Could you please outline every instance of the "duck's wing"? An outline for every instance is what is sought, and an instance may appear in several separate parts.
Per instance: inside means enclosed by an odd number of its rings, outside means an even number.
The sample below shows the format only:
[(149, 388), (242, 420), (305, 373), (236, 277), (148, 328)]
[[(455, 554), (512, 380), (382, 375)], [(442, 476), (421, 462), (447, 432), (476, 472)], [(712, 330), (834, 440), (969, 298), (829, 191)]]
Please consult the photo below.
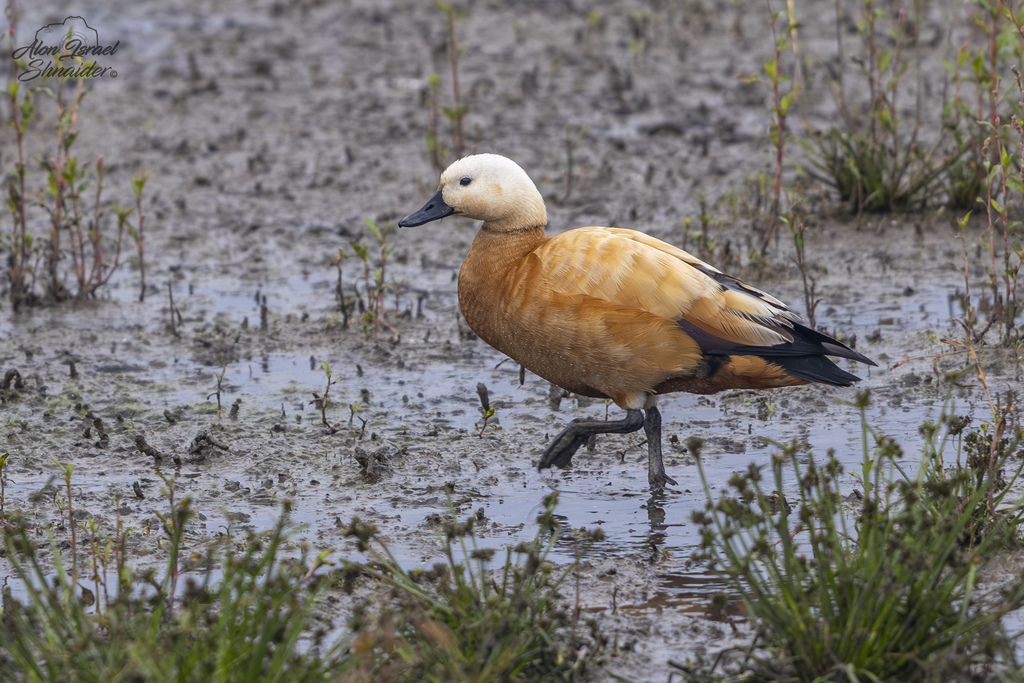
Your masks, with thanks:
[(588, 227), (557, 234), (535, 250), (533, 266), (541, 270), (546, 287), (569, 294), (581, 294), (697, 327), (712, 336), (732, 345), (761, 347), (792, 343), (794, 324), (801, 318), (781, 301), (720, 271), (682, 250), (643, 233), (624, 229)]

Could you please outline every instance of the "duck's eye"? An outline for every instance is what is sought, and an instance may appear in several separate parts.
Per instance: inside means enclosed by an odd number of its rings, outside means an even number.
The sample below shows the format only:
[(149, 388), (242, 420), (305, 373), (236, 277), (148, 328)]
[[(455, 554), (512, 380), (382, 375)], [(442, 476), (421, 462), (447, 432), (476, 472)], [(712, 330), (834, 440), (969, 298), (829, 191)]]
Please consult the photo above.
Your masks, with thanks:
[(467, 177), (463, 177), (460, 181), (460, 185), (462, 186), (466, 186), (470, 184), (471, 182), (471, 178)]

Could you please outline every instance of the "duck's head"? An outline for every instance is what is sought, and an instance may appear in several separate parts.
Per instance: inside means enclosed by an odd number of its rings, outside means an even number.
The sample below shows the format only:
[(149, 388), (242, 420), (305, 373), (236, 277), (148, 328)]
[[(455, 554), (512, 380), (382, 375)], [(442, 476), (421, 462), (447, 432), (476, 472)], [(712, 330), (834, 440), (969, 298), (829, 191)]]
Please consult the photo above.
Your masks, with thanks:
[(543, 199), (532, 180), (520, 166), (506, 157), (494, 154), (477, 154), (460, 159), (451, 164), (441, 175), (439, 189), (422, 208), (399, 221), (400, 227), (415, 227), (453, 214), (484, 221), (484, 229), (508, 232), (546, 226), (547, 218)]

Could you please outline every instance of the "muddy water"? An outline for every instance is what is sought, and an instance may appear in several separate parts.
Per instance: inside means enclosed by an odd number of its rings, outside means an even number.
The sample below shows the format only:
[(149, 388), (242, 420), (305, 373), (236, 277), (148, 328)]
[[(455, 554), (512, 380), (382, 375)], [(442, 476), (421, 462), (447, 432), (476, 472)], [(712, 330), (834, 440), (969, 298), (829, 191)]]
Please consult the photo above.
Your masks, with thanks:
[[(96, 81), (83, 106), (76, 150), (83, 164), (103, 153), (108, 170), (107, 201), (130, 202), (129, 176), (147, 171), (147, 299), (138, 303), (139, 272), (130, 261), (95, 301), (0, 314), (0, 370), (19, 369), (27, 388), (1, 408), (3, 451), (10, 453), (5, 509), (21, 512), (41, 538), (69, 536), (53, 496), (55, 459), (74, 464), (73, 508), (109, 526), (118, 498), (126, 525), (145, 530), (166, 505), (159, 474), (172, 475), (199, 513), (186, 538), (195, 549), (219, 531), (270, 528), (284, 499), (292, 500), (300, 538), (344, 556), (354, 553), (341, 528), (355, 515), (375, 522), (403, 563), (428, 565), (437, 558), (435, 515), (482, 513), (481, 542), (500, 548), (530, 536), (542, 497), (557, 488), (566, 527), (601, 526), (607, 534), (584, 567), (581, 598), (632, 651), (616, 668), (636, 680), (665, 680), (665, 659), (727, 644), (733, 631), (704, 618), (718, 584), (688, 560), (697, 538), (689, 513), (704, 503), (693, 457), (669, 440), (701, 436), (710, 486), (718, 492), (732, 472), (769, 459), (768, 441), (807, 440), (819, 454), (832, 447), (851, 471), (860, 467), (859, 416), (845, 404), (854, 391), (810, 387), (662, 400), (667, 465), (679, 485), (661, 497), (648, 494), (641, 436), (602, 437), (593, 453), (581, 451), (571, 472), (537, 473), (533, 466), (546, 444), (572, 417), (604, 417), (606, 405), (567, 397), (552, 409), (547, 384), (519, 368), (468, 334), (458, 318), (454, 276), (476, 228), (458, 218), (403, 232), (393, 226), (437, 187), (425, 147), (430, 73), (439, 72), (447, 89), (444, 21), (433, 5), (367, 0), (333, 3), (172, 2), (47, 3), (24, 8), (19, 37), (73, 13), (87, 17), (103, 39), (121, 40), (117, 79)], [(596, 223), (638, 228), (679, 245), (704, 196), (718, 246), (709, 259), (802, 310), (803, 293), (787, 239), (777, 242), (767, 268), (746, 262), (760, 225), (749, 180), (770, 171), (766, 88), (736, 77), (760, 72), (771, 51), (762, 16), (709, 2), (651, 3), (639, 38), (635, 8), (609, 1), (582, 8), (525, 1), (510, 18), (505, 3), (472, 3), (459, 24), (469, 150), (506, 153), (526, 167), (547, 199), (552, 231)], [(951, 388), (932, 372), (963, 288), (961, 243), (950, 216), (931, 211), (896, 217), (848, 217), (822, 187), (803, 188), (809, 259), (817, 283), (818, 321), (879, 362), (879, 368), (851, 367), (874, 393), (870, 422), (915, 453), (920, 422), (935, 418), (951, 395), (959, 411), (985, 416), (977, 387)], [(345, 329), (336, 304), (334, 256), (354, 240), (374, 243), (363, 218), (392, 227), (387, 280), (400, 290), (393, 328), (364, 336), (357, 322)], [(810, 69), (794, 117), (813, 129), (836, 120), (826, 68)], [(832, 7), (801, 15), (803, 53), (820, 64), (835, 52)], [(970, 27), (959, 4), (930, 3), (920, 34), (945, 36), (949, 26)], [(1012, 386), (1016, 369), (1011, 357), (987, 355), (994, 389)], [(923, 69), (939, 83), (944, 40), (921, 41)], [(973, 292), (984, 278), (984, 252), (974, 231), (967, 235)], [(322, 360), (342, 379), (331, 388), (326, 428), (312, 400), (325, 388)], [(363, 265), (349, 256), (341, 274), (346, 297), (356, 297)], [(52, 149), (49, 122), (28, 134), (30, 159)], [(482, 435), (476, 386), (485, 383), (497, 413)], [(153, 535), (136, 534), (138, 563), (162, 562)], [(358, 460), (368, 454), (385, 464), (379, 479), (364, 477)], [(158, 461), (136, 448), (138, 435), (163, 456)], [(939, 359), (940, 372), (962, 366), (962, 356)], [(88, 412), (102, 420), (108, 439), (102, 441)], [(568, 561), (574, 548), (564, 543), (557, 557)], [(172, 331), (169, 286), (178, 314)], [(2, 158), (14, 158), (6, 136)], [(53, 114), (43, 97), (39, 116)]]
[[(769, 441), (807, 440), (819, 454), (834, 447), (850, 471), (859, 470), (861, 447), (857, 414), (836, 401), (851, 398), (852, 391), (805, 387), (764, 394), (741, 392), (710, 397), (678, 396), (663, 400), (668, 468), (680, 485), (664, 496), (650, 497), (646, 489), (645, 448), (637, 436), (603, 438), (593, 453), (579, 453), (573, 471), (538, 474), (532, 466), (550, 436), (572, 417), (605, 415), (609, 408), (600, 400), (584, 405), (567, 397), (556, 412), (548, 404), (549, 385), (530, 374), (520, 387), (518, 367), (479, 342), (459, 338), (453, 289), (435, 290), (420, 320), (405, 321), (400, 342), (383, 330), (376, 341), (354, 330), (339, 332), (349, 343), (343, 352), (319, 331), (339, 323), (330, 295), (333, 282), (326, 272), (273, 287), (269, 330), (242, 329), (242, 320), (258, 321), (260, 313), (253, 287), (228, 289), (222, 279), (198, 280), (180, 289), (174, 304), (182, 311), (183, 329), (218, 327), (190, 340), (175, 338), (168, 329), (166, 307), (137, 303), (125, 277), (112, 293), (122, 298), (80, 308), (39, 310), (6, 319), (7, 324), (56, 343), (34, 349), (31, 361), (18, 362), (14, 334), (8, 340), (8, 363), (21, 368), (40, 399), (13, 403), (9, 420), (28, 429), (8, 431), (10, 439), (27, 444), (39, 418), (68, 421), (74, 449), (57, 457), (77, 456), (76, 491), (85, 503), (119, 493), (140, 513), (148, 504), (130, 500), (131, 484), (138, 481), (158, 498), (153, 462), (134, 449), (132, 435), (140, 432), (164, 455), (163, 471), (176, 472), (186, 491), (199, 497), (208, 531), (239, 521), (265, 529), (277, 518), (277, 498), (296, 500), (295, 520), (308, 526), (308, 537), (324, 539), (324, 519), (345, 521), (383, 502), (393, 507), (385, 524), (400, 558), (411, 563), (428, 561), (432, 545), (403, 538), (420, 536), (427, 518), (448, 511), (447, 484), (463, 512), (482, 507), (491, 532), (485, 542), (505, 545), (533, 535), (532, 523), (543, 495), (555, 489), (561, 492), (560, 512), (569, 526), (602, 526), (609, 539), (594, 550), (595, 558), (651, 564), (656, 571), (646, 599), (677, 601), (708, 595), (707, 578), (687, 561), (697, 539), (689, 513), (703, 505), (704, 496), (693, 459), (679, 443), (692, 434), (706, 439), (705, 466), (713, 489), (720, 487), (732, 472), (770, 457)], [(832, 317), (858, 330), (872, 326), (898, 337), (946, 326), (952, 291), (942, 283), (925, 282), (919, 294), (892, 296), (888, 284), (832, 307)], [(945, 396), (942, 390), (894, 391), (892, 374), (884, 366), (861, 373), (881, 397), (869, 414), (872, 423), (901, 438), (909, 453), (914, 451), (917, 425), (937, 417)], [(15, 458), (7, 500), (22, 501), (46, 486), (54, 472), (42, 455), (28, 468)], [(111, 468), (111, 454), (83, 440), (82, 402), (120, 425), (111, 450), (119, 466)], [(356, 448), (399, 454), (392, 475), (379, 484), (363, 484), (352, 456)], [(231, 450), (197, 462), (184, 451), (200, 426), (209, 426)], [(332, 388), (329, 435), (311, 401), (326, 381), (319, 361), (327, 361), (342, 380)], [(481, 431), (477, 382), (488, 385), (498, 424)], [(98, 352), (94, 357), (65, 342), (82, 334)], [(223, 369), (222, 415), (216, 415), (216, 375)], [(417, 267), (405, 267), (398, 276), (416, 282)], [(240, 418), (226, 416), (234, 401), (241, 400)], [(68, 359), (75, 359), (78, 381), (69, 378)], [(166, 467), (175, 455), (186, 461), (180, 469)], [(354, 420), (348, 404), (362, 402)], [(178, 420), (172, 426), (163, 414), (166, 409)]]

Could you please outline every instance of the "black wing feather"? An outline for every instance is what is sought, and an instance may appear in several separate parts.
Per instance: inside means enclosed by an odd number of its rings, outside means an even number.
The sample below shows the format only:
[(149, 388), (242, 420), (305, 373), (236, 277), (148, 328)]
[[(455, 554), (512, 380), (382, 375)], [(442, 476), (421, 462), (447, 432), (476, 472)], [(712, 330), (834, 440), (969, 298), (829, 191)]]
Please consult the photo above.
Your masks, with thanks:
[(686, 320), (678, 320), (678, 326), (696, 342), (705, 356), (753, 355), (779, 365), (790, 375), (812, 382), (841, 386), (849, 386), (860, 378), (840, 368), (825, 356), (843, 357), (875, 366), (875, 362), (828, 336), (798, 323), (790, 323), (794, 340), (768, 346), (743, 345), (723, 339)]

